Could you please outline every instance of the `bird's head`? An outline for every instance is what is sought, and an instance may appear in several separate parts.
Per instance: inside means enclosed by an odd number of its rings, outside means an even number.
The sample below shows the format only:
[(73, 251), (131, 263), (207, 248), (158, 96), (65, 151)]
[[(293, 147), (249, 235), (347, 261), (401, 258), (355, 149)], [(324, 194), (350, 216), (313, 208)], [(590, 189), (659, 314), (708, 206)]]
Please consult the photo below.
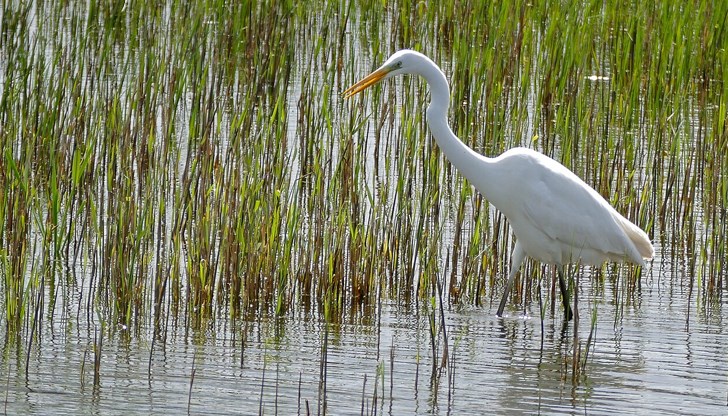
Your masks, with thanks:
[(396, 52), (387, 59), (379, 68), (348, 88), (343, 93), (344, 97), (348, 98), (385, 79), (393, 77), (402, 74), (417, 74), (425, 62), (431, 62), (426, 56), (416, 51), (405, 49)]

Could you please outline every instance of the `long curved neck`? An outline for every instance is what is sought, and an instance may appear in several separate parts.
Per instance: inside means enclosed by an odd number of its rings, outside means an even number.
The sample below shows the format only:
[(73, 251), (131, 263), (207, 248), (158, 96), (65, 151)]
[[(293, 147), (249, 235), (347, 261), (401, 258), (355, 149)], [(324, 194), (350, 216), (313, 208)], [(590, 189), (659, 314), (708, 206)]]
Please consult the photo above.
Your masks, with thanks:
[(452, 164), (471, 182), (475, 184), (486, 172), (490, 159), (475, 152), (455, 135), (448, 124), (447, 115), (450, 99), (450, 92), (447, 80), (442, 71), (434, 65), (428, 67), (420, 73), (428, 82), (431, 93), (431, 101), (427, 111), (427, 119), (431, 132), (441, 149)]

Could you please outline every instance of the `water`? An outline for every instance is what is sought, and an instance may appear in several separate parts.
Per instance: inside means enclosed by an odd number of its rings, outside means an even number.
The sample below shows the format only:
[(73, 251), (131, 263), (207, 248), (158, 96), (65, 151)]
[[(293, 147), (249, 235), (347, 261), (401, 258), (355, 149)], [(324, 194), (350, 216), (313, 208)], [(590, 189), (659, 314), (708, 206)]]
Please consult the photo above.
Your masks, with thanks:
[[(589, 318), (592, 307), (597, 307), (597, 327), (586, 363), (579, 376), (573, 379), (573, 325), (563, 326), (559, 308), (553, 316), (548, 310), (542, 334), (538, 303), (517, 311), (513, 306), (504, 318), (495, 317), (496, 304), (444, 311), (449, 350), (448, 368), (433, 379), (431, 342), (427, 313), (387, 302), (371, 316), (352, 318), (351, 323), (327, 326), (301, 316), (284, 320), (241, 323), (236, 332), (214, 324), (208, 331), (186, 334), (179, 328), (169, 333), (166, 343), (158, 340), (153, 347), (149, 335), (130, 335), (122, 329), (102, 346), (100, 383), (93, 386), (93, 340), (67, 322), (57, 321), (43, 329), (43, 345), (31, 352), (27, 380), (23, 371), (26, 351), (13, 345), (4, 345), (3, 377), (6, 388), (4, 410), (9, 414), (149, 414), (156, 413), (235, 414), (295, 414), (318, 413), (339, 414), (370, 413), (385, 414), (651, 414), (726, 414), (728, 395), (728, 341), (721, 303), (695, 307), (685, 290), (647, 270), (639, 296), (616, 318), (613, 285), (608, 281), (601, 289), (586, 277), (580, 278), (580, 321), (579, 340), (583, 354), (590, 329)], [(439, 337), (436, 363), (440, 364), (444, 342)]]

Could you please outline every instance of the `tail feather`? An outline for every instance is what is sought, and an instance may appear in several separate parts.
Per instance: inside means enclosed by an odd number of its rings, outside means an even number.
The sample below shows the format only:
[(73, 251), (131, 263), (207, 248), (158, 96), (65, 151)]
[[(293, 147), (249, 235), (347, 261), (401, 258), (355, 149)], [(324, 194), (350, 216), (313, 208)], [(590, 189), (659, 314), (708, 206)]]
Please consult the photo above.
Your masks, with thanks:
[(634, 261), (640, 264), (644, 263), (644, 260), (649, 260), (653, 258), (654, 254), (654, 248), (646, 233), (640, 228), (619, 214), (617, 221), (641, 257), (640, 259), (633, 258)]

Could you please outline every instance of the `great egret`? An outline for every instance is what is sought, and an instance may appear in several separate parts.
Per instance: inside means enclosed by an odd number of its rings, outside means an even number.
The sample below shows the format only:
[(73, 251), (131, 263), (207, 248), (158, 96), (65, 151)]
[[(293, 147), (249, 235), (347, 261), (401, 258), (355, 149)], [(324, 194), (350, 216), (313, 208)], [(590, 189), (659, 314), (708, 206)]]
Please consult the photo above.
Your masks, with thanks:
[(413, 50), (400, 50), (392, 55), (382, 66), (344, 91), (344, 97), (348, 98), (385, 79), (404, 74), (421, 75), (429, 84), (431, 99), (426, 114), (431, 133), (450, 162), (508, 219), (516, 240), (511, 256), (511, 268), (497, 314), (501, 317), (515, 277), (526, 255), (538, 261), (558, 266), (560, 287), (567, 321), (572, 316), (563, 271), (565, 265), (572, 263), (600, 265), (607, 261), (627, 261), (640, 265), (654, 256), (654, 248), (645, 232), (621, 215), (597, 192), (566, 167), (549, 157), (528, 148), (513, 148), (494, 158), (489, 158), (475, 152), (453, 133), (447, 122), (450, 94), (448, 82), (440, 68), (426, 56)]

